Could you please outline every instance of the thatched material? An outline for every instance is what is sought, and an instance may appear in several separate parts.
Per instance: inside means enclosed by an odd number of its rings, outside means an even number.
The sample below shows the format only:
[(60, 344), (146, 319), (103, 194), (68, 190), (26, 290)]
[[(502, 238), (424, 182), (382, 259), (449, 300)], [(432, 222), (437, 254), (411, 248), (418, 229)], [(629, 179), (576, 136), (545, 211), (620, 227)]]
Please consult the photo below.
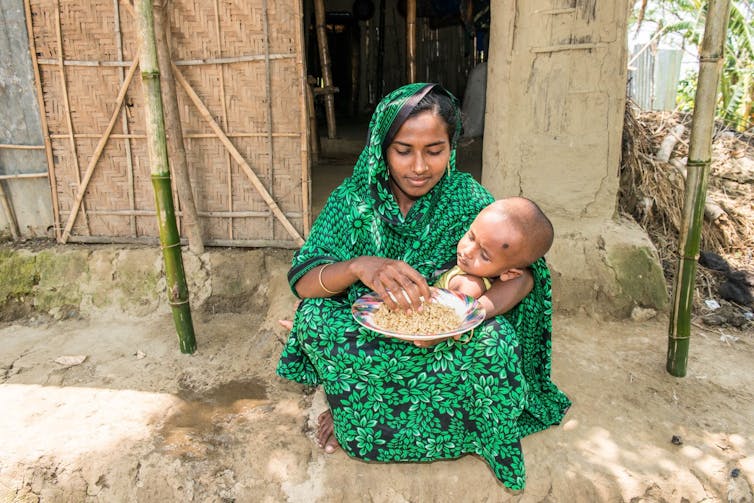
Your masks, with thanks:
[[(185, 139), (187, 163), (198, 215), (202, 217), (207, 245), (257, 246), (266, 243), (284, 247), (298, 247), (298, 236), (309, 231), (308, 158), (300, 2), (259, 0), (248, 4), (175, 0), (168, 3), (172, 60), (224, 130), (221, 136), (215, 133), (182, 89), (178, 89), (178, 106)], [(158, 235), (144, 129), (143, 94), (138, 79), (128, 83), (127, 73), (137, 52), (133, 13), (129, 3), (115, 0), (88, 0), (84, 3), (55, 0), (26, 0), (30, 38), (30, 52), (34, 55), (53, 200), (56, 234), (62, 241), (95, 238), (113, 242), (132, 242)], [(249, 180), (244, 167), (227, 152), (225, 140), (229, 139), (264, 187), (264, 195)], [(176, 208), (185, 208), (186, 201), (176, 201)], [(178, 212), (184, 223), (188, 215)]]
[[(634, 218), (647, 232), (658, 250), (667, 280), (672, 281), (674, 276), (683, 201), (686, 156), (688, 152), (688, 134), (691, 117), (681, 113), (642, 112), (628, 102), (625, 115), (620, 185), (618, 207), (621, 212)], [(713, 155), (701, 241), (701, 250), (718, 253), (728, 261), (732, 268), (754, 272), (754, 136), (716, 130), (713, 146)], [(715, 273), (700, 266), (697, 276), (696, 306), (703, 299), (712, 297), (719, 278)], [(686, 126), (683, 136), (676, 142), (668, 163), (658, 160), (655, 154), (673, 129), (680, 123)]]

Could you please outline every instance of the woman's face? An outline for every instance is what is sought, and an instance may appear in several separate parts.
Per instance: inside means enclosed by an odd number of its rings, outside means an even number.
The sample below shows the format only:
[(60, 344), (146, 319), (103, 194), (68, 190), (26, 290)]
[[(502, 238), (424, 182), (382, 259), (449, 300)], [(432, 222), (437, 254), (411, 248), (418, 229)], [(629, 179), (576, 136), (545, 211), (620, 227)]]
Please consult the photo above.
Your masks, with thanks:
[(440, 116), (429, 110), (406, 120), (400, 128), (386, 152), (387, 162), (390, 175), (390, 186), (403, 214), (407, 213), (415, 200), (428, 193), (441, 179), (449, 162), (451, 151), (450, 143), (446, 124)]

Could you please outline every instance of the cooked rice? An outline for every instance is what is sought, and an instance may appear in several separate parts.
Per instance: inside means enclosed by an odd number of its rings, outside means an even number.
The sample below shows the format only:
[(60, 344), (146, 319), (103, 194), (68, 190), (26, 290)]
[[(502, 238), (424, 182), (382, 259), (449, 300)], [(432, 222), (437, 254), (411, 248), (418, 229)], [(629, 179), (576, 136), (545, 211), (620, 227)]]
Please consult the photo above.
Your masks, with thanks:
[(453, 309), (435, 302), (426, 302), (421, 311), (407, 311), (399, 310), (391, 311), (384, 304), (374, 313), (373, 318), (375, 325), (385, 330), (397, 333), (414, 335), (421, 334), (436, 334), (448, 332), (458, 327), (461, 321)]

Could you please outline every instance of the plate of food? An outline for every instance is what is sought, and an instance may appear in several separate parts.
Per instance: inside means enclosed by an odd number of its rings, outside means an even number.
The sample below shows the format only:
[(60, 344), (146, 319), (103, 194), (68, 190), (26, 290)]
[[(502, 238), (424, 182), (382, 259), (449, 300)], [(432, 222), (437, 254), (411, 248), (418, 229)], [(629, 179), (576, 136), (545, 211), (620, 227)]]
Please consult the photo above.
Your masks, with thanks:
[(485, 318), (485, 310), (476, 299), (450, 290), (431, 287), (432, 297), (425, 303), (420, 311), (388, 310), (378, 293), (372, 292), (357, 299), (352, 306), (352, 315), (359, 324), (378, 333), (409, 341), (442, 339), (468, 332), (483, 322)]

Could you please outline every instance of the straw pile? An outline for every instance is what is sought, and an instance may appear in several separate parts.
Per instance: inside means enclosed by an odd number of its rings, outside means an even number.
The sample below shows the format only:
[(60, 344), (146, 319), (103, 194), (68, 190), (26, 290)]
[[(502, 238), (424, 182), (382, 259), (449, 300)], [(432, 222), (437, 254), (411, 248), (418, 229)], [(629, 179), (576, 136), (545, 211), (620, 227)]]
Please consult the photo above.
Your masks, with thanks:
[[(629, 102), (626, 108), (623, 138), (620, 185), (618, 207), (621, 212), (635, 219), (646, 231), (658, 250), (667, 280), (672, 284), (678, 255), (678, 241), (682, 215), (687, 154), (692, 117), (686, 114), (663, 112), (642, 112)], [(715, 252), (727, 261), (732, 269), (754, 273), (754, 164), (754, 134), (738, 133), (717, 128), (715, 133), (711, 166), (701, 243), (701, 251)], [(720, 275), (704, 267), (698, 267), (696, 305), (703, 298), (715, 297), (716, 288), (722, 279)]]

